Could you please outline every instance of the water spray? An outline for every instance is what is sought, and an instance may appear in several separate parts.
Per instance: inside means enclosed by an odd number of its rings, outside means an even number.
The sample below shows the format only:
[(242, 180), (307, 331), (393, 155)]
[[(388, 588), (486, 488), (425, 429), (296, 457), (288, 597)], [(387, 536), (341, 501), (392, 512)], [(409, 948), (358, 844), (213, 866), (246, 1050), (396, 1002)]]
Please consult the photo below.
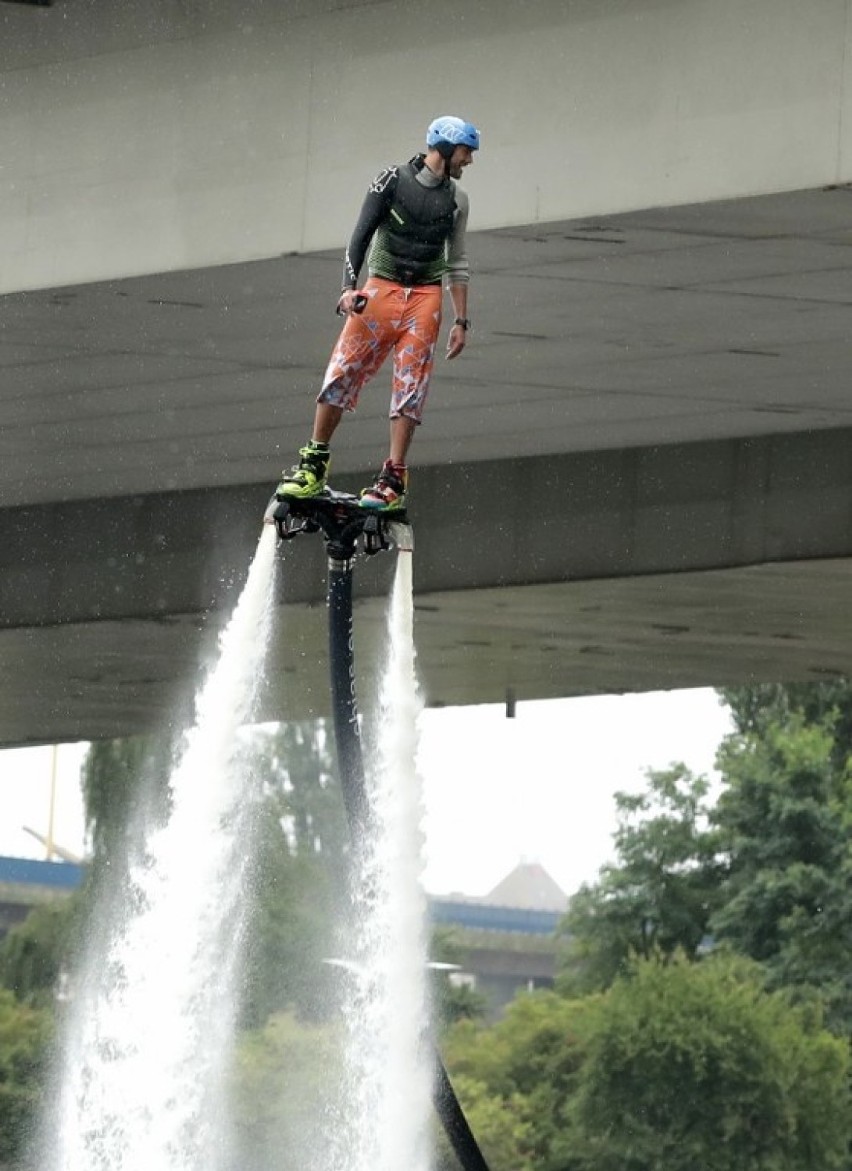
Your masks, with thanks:
[[(375, 831), (364, 766), (356, 697), (353, 645), (352, 590), (353, 566), (360, 551), (368, 556), (397, 547), (398, 557), (397, 585), (411, 613), (414, 536), (405, 511), (377, 512), (362, 508), (357, 497), (327, 489), (322, 495), (306, 498), (272, 496), (263, 520), (275, 529), (283, 542), (303, 534), (321, 533), (326, 543), (328, 558), (328, 599), (331, 693), (338, 761), (345, 806), (356, 854)], [(463, 1111), (437, 1049), (430, 1042), (433, 1104), (463, 1171), (490, 1171)], [(413, 654), (413, 630), (408, 626), (404, 639)], [(404, 584), (399, 588), (400, 571)]]
[(170, 779), (171, 810), (163, 825), (136, 824), (130, 838), (141, 845), (128, 868), (123, 896), (96, 910), (88, 954), (75, 982), (57, 1098), (38, 1165), (58, 1171), (225, 1171), (229, 1137), (225, 1123), (225, 1080), (232, 1047), (240, 946), (246, 902), (245, 875), (253, 801), (235, 757), (238, 730), (250, 717), (269, 635), (276, 542), (271, 530), (264, 530), (238, 605), (220, 640), (218, 658), (197, 696), (195, 725), (188, 733)]

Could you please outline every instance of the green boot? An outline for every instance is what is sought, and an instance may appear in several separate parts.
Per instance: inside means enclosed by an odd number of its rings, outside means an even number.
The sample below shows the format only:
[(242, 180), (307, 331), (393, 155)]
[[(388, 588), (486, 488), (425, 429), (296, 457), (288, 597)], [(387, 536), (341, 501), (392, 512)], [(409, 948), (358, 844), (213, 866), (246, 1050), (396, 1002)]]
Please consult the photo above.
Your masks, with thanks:
[(330, 458), (330, 454), (327, 448), (323, 449), (316, 446), (312, 441), (299, 450), (300, 462), (291, 469), (289, 473), (283, 473), (283, 477), (275, 492), (278, 498), (294, 497), (308, 498), (320, 495), (326, 490)]

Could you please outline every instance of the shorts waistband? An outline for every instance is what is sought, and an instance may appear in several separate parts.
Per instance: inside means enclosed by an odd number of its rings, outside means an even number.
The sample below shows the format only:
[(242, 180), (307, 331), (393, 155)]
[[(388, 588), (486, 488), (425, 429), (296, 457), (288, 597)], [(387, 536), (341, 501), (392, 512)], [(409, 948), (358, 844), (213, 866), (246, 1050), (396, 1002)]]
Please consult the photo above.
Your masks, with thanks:
[(379, 282), (384, 284), (400, 286), (404, 288), (439, 288), (442, 284), (442, 280), (430, 281), (426, 282), (422, 281), (406, 280), (400, 277), (396, 278), (389, 278), (376, 275), (370, 275), (369, 280)]

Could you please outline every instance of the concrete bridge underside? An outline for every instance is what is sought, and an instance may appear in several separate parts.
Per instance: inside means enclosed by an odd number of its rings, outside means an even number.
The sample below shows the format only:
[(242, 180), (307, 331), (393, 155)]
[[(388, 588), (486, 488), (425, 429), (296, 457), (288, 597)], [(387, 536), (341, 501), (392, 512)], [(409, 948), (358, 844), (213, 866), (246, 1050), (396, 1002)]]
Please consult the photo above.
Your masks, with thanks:
[[(852, 490), (849, 315), (852, 298), (852, 193), (836, 188), (486, 231), (473, 236), (475, 332), (464, 358), (440, 369), (414, 456), (418, 667), (429, 704), (450, 704), (779, 679), (823, 679), (852, 670)], [(334, 251), (7, 295), (3, 300), (0, 557), (0, 744), (120, 735), (161, 725), (182, 709), (244, 579), (271, 484), (306, 435), (319, 368), (337, 329), (329, 307), (340, 255)], [(321, 714), (327, 709), (323, 549), (304, 538), (283, 551), (275, 641), (263, 714), (275, 718)], [(383, 380), (345, 424), (334, 454), (337, 484), (356, 489), (383, 453), (387, 393)], [(377, 557), (356, 566), (358, 664), (366, 675), (376, 664), (392, 558)]]
[[(439, 369), (413, 457), (418, 663), (428, 703), (455, 703), (782, 678), (816, 679), (851, 670), (848, 580), (852, 555), (850, 268), (852, 264), (852, 0), (538, 0), (534, 3), (382, 0), (59, 0), (49, 7), (0, 3), (0, 745), (151, 729), (181, 712), (244, 579), (269, 491), (308, 433), (317, 383), (338, 325), (331, 312), (344, 244), (370, 176), (416, 151), (429, 118), (455, 110), (482, 126), (483, 148), (463, 180), (471, 195), (472, 335), (464, 357)], [(265, 715), (297, 717), (326, 710), (323, 552), (317, 541), (286, 550)], [(388, 382), (379, 380), (335, 444), (334, 480), (357, 489), (383, 456)], [(393, 561), (377, 558), (356, 568), (359, 666), (370, 673), (381, 641), (381, 604)]]

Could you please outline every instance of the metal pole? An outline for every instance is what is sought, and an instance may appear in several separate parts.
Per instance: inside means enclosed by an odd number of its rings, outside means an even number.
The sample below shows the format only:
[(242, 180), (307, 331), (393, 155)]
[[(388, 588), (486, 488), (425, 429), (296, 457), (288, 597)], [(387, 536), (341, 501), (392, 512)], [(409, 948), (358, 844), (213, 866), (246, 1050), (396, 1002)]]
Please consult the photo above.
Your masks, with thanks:
[(49, 809), (47, 839), (45, 844), (46, 848), (46, 860), (51, 862), (54, 851), (54, 830), (56, 797), (57, 765), (58, 746), (53, 744), (51, 754), (51, 763)]

